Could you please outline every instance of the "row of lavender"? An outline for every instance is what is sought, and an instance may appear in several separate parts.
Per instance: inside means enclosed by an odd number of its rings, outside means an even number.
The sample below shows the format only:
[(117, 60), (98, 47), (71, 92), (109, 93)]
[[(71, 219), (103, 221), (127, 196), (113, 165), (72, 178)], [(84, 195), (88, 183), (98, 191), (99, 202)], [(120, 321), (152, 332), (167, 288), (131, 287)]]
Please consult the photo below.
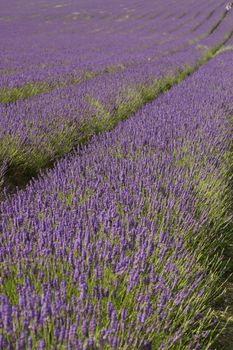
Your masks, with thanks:
[(146, 106), (132, 118), (119, 124), (115, 130), (97, 137), (84, 149), (62, 160), (41, 179), (30, 184), (25, 191), (20, 191), (9, 200), (1, 203), (1, 300), (1, 324), (0, 347), (4, 349), (132, 349), (191, 349), (210, 349), (214, 335), (214, 316), (209, 304), (215, 292), (219, 269), (217, 256), (211, 258), (211, 270), (208, 258), (225, 239), (219, 228), (228, 221), (223, 204), (225, 196), (227, 166), (224, 162), (229, 140), (229, 128), (227, 116), (233, 113), (231, 72), (232, 68), (232, 54), (223, 52), (187, 79), (154, 102)]
[(182, 48), (191, 39), (198, 38), (199, 34), (206, 36), (224, 11), (224, 2), (212, 1), (211, 4), (207, 3), (181, 0), (174, 5), (172, 1), (165, 3), (157, 1), (156, 6), (151, 0), (147, 0), (141, 4), (135, 1), (125, 1), (121, 5), (112, 1), (107, 3), (98, 1), (90, 2), (72, 2), (61, 5), (51, 2), (45, 7), (45, 3), (21, 1), (20, 5), (16, 2), (6, 2), (2, 8), (0, 20), (1, 26), (1, 70), (0, 87), (7, 87), (21, 86), (27, 82), (58, 80), (70, 75), (80, 79), (80, 73), (87, 70), (97, 72), (109, 67), (120, 64), (126, 66), (137, 63), (141, 63), (165, 53)]
[[(127, 67), (118, 67), (116, 72), (105, 74), (101, 74), (93, 79), (84, 81), (78, 85), (73, 85), (45, 94), (16, 103), (0, 106), (1, 121), (0, 144), (0, 158), (2, 183), (5, 171), (9, 176), (11, 183), (21, 185), (22, 178), (27, 179), (37, 174), (39, 169), (50, 164), (58, 157), (67, 153), (77, 144), (88, 139), (92, 135), (109, 127), (116, 120), (124, 118), (139, 106), (156, 96), (156, 91), (160, 91), (161, 78), (174, 75), (178, 68), (182, 70), (185, 65), (195, 66), (202, 56), (203, 52), (225, 40), (225, 36), (231, 32), (231, 13), (229, 13), (210, 36), (200, 39), (198, 46), (196, 41), (188, 46), (181, 44), (186, 37), (193, 38), (186, 33), (185, 20), (182, 27), (176, 32), (177, 38), (174, 45), (171, 40), (168, 44), (161, 45), (161, 50), (155, 57), (152, 51), (148, 62), (148, 50), (143, 51), (139, 59)], [(166, 45), (171, 45), (172, 54), (166, 57), (160, 53), (165, 51)], [(171, 86), (176, 79), (165, 80), (165, 89), (167, 81)], [(177, 53), (173, 48), (181, 46)], [(146, 35), (141, 31), (142, 38)], [(106, 36), (102, 34), (102, 41)], [(224, 13), (224, 7), (220, 12)], [(152, 37), (156, 36), (152, 32)]]

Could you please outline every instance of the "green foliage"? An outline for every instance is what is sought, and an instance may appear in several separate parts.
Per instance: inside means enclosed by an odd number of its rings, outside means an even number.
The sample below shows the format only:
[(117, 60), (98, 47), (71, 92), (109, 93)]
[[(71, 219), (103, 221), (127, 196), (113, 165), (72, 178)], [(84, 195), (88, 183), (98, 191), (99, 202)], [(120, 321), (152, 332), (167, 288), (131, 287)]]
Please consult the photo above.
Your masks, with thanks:
[(102, 71), (96, 71), (98, 72), (88, 70), (84, 71), (82, 75), (69, 75), (52, 82), (30, 82), (22, 86), (13, 88), (9, 88), (5, 87), (0, 89), (0, 103), (10, 103), (15, 102), (18, 100), (24, 99), (41, 94), (46, 93), (55, 89), (60, 88), (66, 87), (70, 85), (75, 85), (80, 83), (83, 81), (90, 80), (97, 76), (104, 74), (108, 74), (115, 73), (125, 68), (124, 64), (117, 64), (115, 65), (111, 65)]
[(0, 103), (7, 103), (14, 102), (20, 99), (25, 99), (29, 97), (44, 93), (50, 91), (49, 84), (45, 83), (29, 83), (21, 87), (12, 88), (12, 89), (8, 88), (4, 88), (0, 89)]

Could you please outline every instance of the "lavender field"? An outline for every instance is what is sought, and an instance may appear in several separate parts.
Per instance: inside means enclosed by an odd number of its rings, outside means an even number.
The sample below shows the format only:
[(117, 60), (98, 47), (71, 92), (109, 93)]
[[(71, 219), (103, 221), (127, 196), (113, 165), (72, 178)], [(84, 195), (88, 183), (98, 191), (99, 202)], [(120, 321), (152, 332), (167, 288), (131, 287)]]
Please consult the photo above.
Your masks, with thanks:
[(0, 6), (0, 284), (0, 350), (35, 350), (229, 350), (233, 349), (233, 282), (230, 276), (232, 261), (228, 259), (232, 244), (232, 158), (233, 86), (233, 5), (217, 0), (203, 2), (199, 0), (143, 0), (85, 0), (60, 2), (53, 0), (2, 0)]

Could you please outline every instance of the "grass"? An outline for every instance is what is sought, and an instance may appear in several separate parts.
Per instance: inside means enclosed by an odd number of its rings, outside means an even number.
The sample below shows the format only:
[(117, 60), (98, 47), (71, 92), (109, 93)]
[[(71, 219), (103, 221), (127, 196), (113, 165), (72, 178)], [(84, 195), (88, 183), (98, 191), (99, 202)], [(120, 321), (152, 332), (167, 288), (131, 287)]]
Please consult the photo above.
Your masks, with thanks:
[(34, 96), (49, 92), (55, 89), (62, 88), (72, 85), (75, 85), (87, 80), (93, 79), (95, 77), (104, 74), (110, 74), (115, 73), (124, 69), (126, 67), (122, 64), (114, 64), (105, 68), (104, 70), (95, 72), (90, 70), (87, 70), (82, 73), (80, 77), (76, 76), (68, 75), (67, 77), (59, 78), (52, 82), (33, 82), (35, 83), (30, 82), (20, 87), (10, 88), (0, 88), (0, 103), (4, 103), (4, 104), (16, 102), (18, 100), (22, 100)]
[(11, 88), (4, 88), (0, 89), (0, 103), (6, 103), (15, 102), (20, 99), (25, 99), (29, 97), (44, 93), (49, 91), (50, 89), (49, 84), (45, 83), (29, 83), (21, 87)]

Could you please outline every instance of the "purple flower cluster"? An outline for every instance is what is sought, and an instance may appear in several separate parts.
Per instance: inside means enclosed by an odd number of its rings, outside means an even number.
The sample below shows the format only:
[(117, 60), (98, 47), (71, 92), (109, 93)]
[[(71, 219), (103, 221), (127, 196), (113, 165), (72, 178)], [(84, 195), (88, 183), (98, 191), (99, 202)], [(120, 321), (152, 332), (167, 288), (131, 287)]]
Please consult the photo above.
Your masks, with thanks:
[(216, 237), (216, 230), (207, 230), (209, 224), (215, 217), (216, 223), (223, 219), (219, 199), (224, 188), (224, 164), (223, 159), (229, 140), (227, 116), (233, 112), (231, 69), (232, 55), (228, 52), (219, 55), (169, 92), (143, 108), (133, 117), (119, 124), (115, 130), (93, 138), (92, 142), (74, 155), (66, 157), (44, 176), (28, 185), (25, 191), (20, 191), (10, 199), (1, 203), (0, 242), (1, 280), (0, 317), (1, 323), (0, 348), (7, 349), (145, 349), (209, 349), (211, 339), (212, 311), (208, 310), (211, 291), (214, 286), (214, 273), (209, 274), (203, 261), (207, 246), (216, 247), (224, 237)]

